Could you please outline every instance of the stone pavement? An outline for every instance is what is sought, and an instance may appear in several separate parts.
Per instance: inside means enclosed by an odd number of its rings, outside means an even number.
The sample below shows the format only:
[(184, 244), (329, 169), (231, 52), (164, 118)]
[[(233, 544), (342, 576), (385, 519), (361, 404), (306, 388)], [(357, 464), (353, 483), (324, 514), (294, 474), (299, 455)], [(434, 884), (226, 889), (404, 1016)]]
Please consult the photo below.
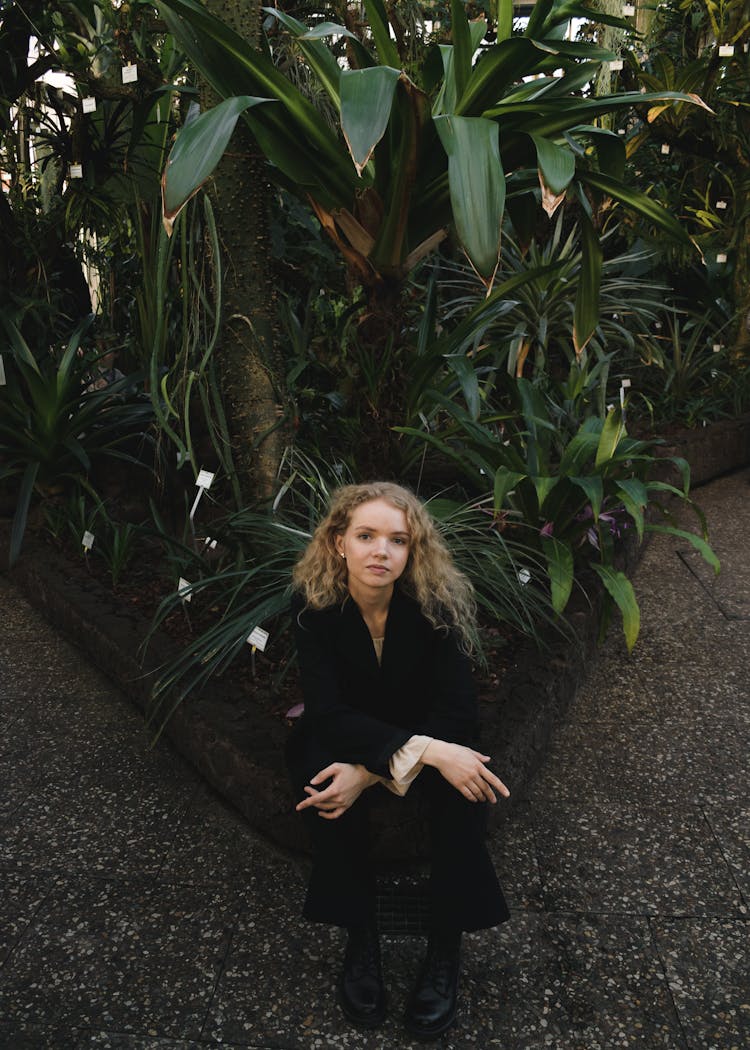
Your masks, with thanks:
[[(715, 581), (682, 542), (659, 537), (643, 556), (636, 582), (644, 616), (641, 640), (630, 658), (614, 630), (557, 736), (544, 771), (491, 846), (514, 913), (509, 924), (466, 937), (462, 1004), (457, 1025), (440, 1045), (446, 1048), (609, 1050), (621, 1047), (729, 1050), (750, 1047), (750, 803), (747, 796), (750, 741), (750, 560), (746, 535), (750, 520), (750, 471), (743, 471), (699, 491), (724, 571)], [(297, 921), (304, 881), (299, 865), (258, 838), (167, 745), (149, 751), (136, 709), (34, 613), (6, 578), (0, 581), (0, 1049), (196, 1050), (209, 1047), (399, 1049), (410, 1046), (398, 1020), (421, 947), (419, 940), (389, 937), (383, 944), (392, 1005), (388, 1023), (375, 1033), (360, 1032), (343, 1023), (332, 990), (342, 944), (340, 932)]]

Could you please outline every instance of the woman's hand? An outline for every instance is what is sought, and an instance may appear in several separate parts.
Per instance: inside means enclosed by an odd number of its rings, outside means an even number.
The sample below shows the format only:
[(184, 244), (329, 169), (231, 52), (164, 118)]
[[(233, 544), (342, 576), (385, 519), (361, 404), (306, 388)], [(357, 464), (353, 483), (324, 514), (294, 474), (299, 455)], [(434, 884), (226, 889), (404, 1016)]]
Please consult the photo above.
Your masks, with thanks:
[(422, 763), (435, 767), (448, 782), (470, 801), (488, 801), (494, 804), (497, 800), (495, 790), (505, 798), (511, 794), (503, 782), (485, 765), (491, 760), (490, 756), (484, 755), (468, 747), (436, 739), (429, 744), (422, 756)]
[[(365, 789), (378, 781), (380, 777), (370, 772), (364, 765), (335, 762), (323, 769), (313, 777), (304, 789), (308, 797), (295, 807), (298, 812), (310, 807), (317, 808), (321, 817), (331, 820), (339, 817), (351, 806)], [(325, 789), (319, 790), (314, 786), (330, 779), (331, 783)]]

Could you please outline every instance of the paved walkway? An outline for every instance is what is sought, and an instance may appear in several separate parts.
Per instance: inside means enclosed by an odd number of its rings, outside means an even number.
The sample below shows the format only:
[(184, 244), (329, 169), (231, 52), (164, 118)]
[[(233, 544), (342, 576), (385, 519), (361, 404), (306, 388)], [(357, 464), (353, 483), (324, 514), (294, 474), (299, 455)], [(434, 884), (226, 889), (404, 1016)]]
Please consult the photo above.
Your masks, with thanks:
[[(725, 569), (716, 583), (681, 543), (658, 539), (647, 552), (636, 579), (645, 626), (632, 658), (614, 636), (589, 676), (542, 775), (493, 850), (514, 910), (505, 927), (466, 938), (464, 992), (458, 1025), (441, 1044), (447, 1048), (606, 1050), (623, 1047), (733, 1050), (750, 1046), (750, 943), (746, 908), (750, 897), (750, 805), (747, 792), (750, 743), (750, 557), (750, 471), (716, 482), (700, 492)], [(420, 950), (418, 940), (387, 938), (383, 949), (391, 991), (391, 1019), (374, 1035), (351, 1029), (341, 1021), (331, 986), (342, 946), (339, 933), (297, 922), (303, 880), (297, 866), (260, 840), (167, 746), (150, 752), (137, 715), (126, 700), (33, 612), (7, 580), (0, 580), (0, 1047), (9, 1050), (94, 1047), (126, 1050), (225, 1047), (390, 1049), (409, 1047), (398, 1020)]]

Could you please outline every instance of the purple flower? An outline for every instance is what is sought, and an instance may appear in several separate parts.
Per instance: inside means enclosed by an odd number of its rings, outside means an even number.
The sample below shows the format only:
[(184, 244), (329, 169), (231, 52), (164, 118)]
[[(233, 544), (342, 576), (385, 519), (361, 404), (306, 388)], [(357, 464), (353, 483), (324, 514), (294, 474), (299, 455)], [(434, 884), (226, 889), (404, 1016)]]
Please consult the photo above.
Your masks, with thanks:
[(540, 536), (545, 537), (550, 537), (553, 535), (554, 527), (554, 523), (551, 521), (545, 524), (540, 531)]

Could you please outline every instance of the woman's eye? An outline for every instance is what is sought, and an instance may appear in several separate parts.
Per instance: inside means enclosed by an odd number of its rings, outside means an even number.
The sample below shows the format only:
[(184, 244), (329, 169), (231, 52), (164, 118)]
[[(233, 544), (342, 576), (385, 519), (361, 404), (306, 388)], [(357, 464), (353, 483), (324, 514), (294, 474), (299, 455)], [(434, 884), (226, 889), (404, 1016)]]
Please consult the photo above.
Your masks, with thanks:
[(394, 542), (399, 545), (406, 545), (408, 541), (403, 538), (399, 537), (394, 539)]
[(363, 532), (358, 535), (358, 539), (363, 540), (369, 539), (371, 534)]

